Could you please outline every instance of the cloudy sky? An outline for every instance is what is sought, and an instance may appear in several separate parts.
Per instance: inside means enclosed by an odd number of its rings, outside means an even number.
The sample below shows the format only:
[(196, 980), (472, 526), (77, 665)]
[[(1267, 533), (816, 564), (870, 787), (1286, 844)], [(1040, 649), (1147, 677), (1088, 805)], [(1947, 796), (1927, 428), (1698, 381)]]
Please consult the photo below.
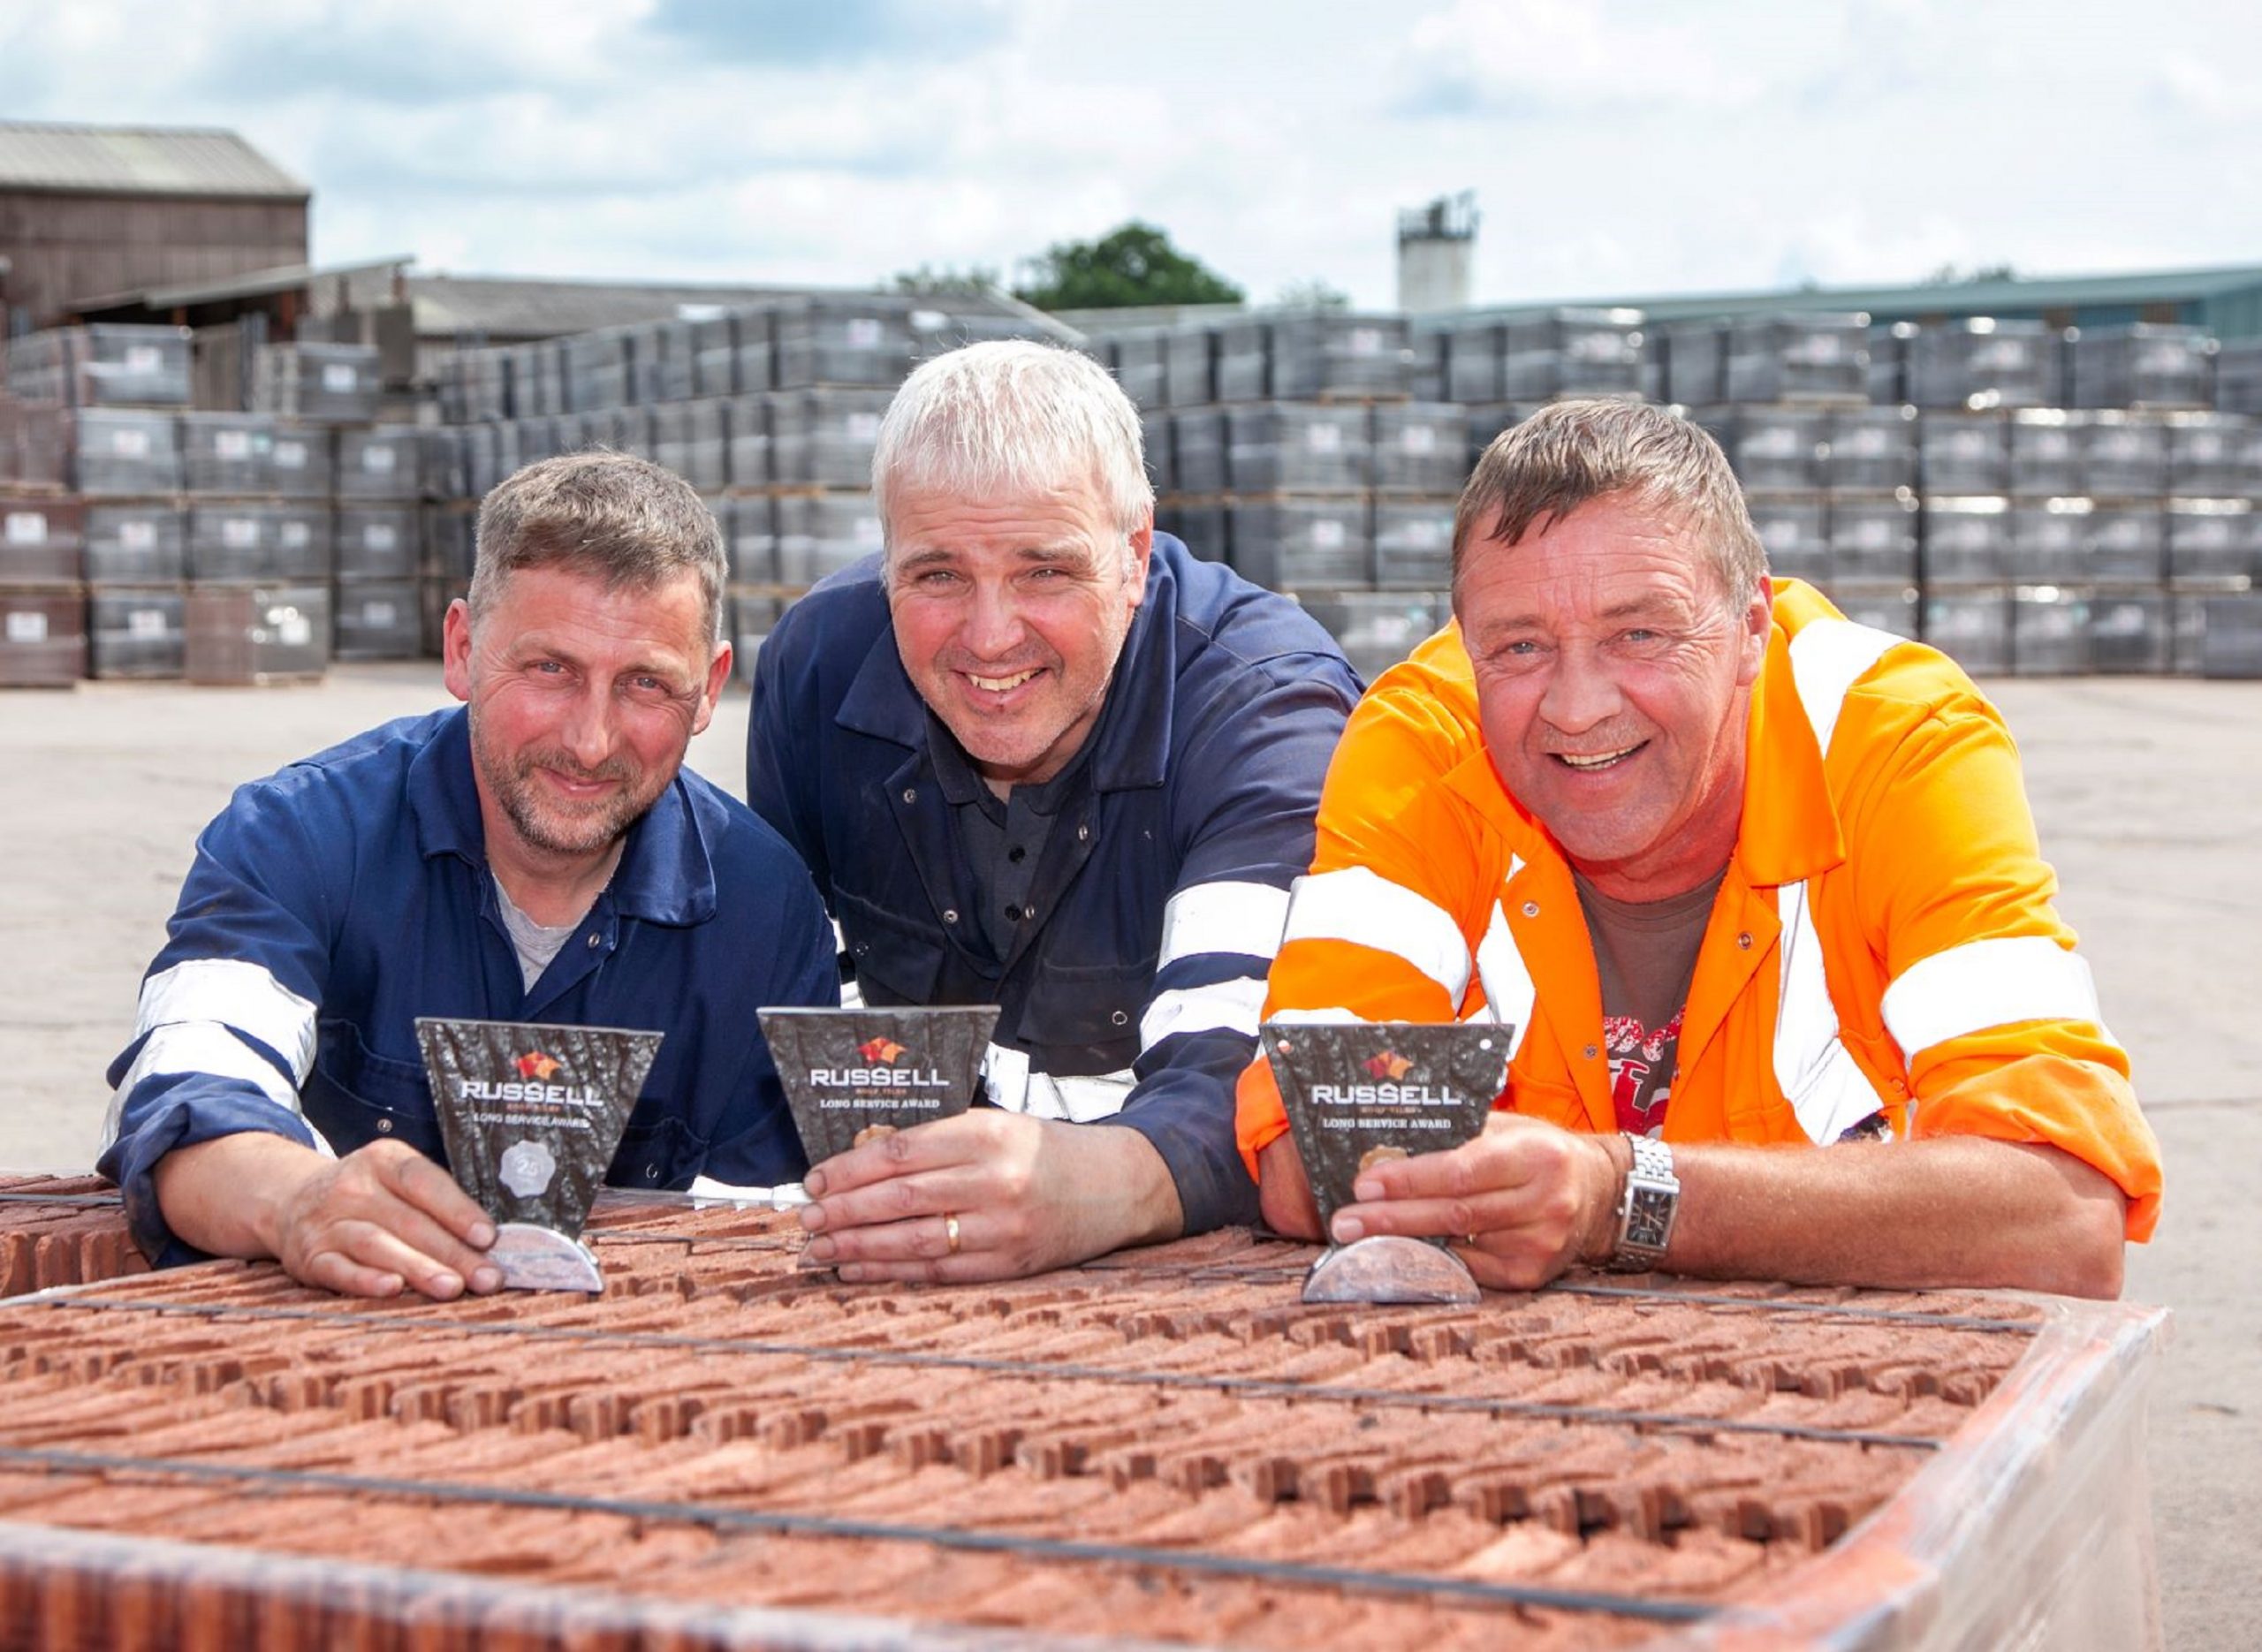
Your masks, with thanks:
[(0, 117), (232, 125), (315, 189), (315, 256), (330, 263), (412, 253), (429, 269), (534, 275), (863, 284), (922, 264), (1014, 269), (1044, 246), (1142, 216), (1258, 298), (1317, 278), (1371, 306), (1392, 302), (1395, 209), (1473, 188), (1483, 216), (1474, 295), (1481, 301), (1915, 279), (1948, 264), (2051, 274), (2262, 260), (2262, 6), (2199, 0), (2030, 4), (1996, 0), (0, 0)]

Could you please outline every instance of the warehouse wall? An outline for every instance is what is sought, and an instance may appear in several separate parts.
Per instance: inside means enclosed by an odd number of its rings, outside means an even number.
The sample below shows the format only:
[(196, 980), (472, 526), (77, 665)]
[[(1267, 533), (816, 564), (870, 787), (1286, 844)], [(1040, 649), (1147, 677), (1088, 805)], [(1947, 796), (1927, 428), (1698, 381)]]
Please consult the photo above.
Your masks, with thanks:
[(194, 283), (307, 261), (307, 204), (305, 201), (183, 199), (0, 190), (0, 256), (11, 261), (5, 288), (8, 305), (27, 310), (35, 325), (61, 319), (75, 301), (156, 285)]

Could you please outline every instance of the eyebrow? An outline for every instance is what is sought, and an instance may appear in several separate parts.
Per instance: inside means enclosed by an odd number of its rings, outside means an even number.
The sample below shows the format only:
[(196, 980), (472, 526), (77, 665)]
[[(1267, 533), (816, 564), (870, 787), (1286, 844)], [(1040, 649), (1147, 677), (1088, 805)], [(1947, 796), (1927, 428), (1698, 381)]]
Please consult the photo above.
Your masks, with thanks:
[[(1010, 554), (1022, 563), (1090, 561), (1097, 563), (1098, 552), (1074, 541), (1049, 545), (1020, 546)], [(942, 546), (903, 552), (894, 565), (900, 571), (912, 571), (925, 567), (947, 565), (956, 561), (960, 553)]]

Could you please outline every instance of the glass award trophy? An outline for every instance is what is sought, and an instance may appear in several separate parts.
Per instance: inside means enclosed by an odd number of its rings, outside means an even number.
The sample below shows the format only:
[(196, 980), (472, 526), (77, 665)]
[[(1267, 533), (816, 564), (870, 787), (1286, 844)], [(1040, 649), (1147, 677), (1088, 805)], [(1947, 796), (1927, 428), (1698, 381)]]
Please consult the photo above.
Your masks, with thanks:
[(497, 1221), (497, 1237), (489, 1254), (512, 1288), (598, 1292), (603, 1281), (594, 1254), (579, 1236), (664, 1036), (657, 1032), (419, 1017), (416, 1027), (451, 1169), (460, 1186)]
[[(1266, 1023), (1259, 1035), (1279, 1087), (1293, 1136), (1325, 1230), (1339, 1209), (1353, 1202), (1357, 1177), (1382, 1162), (1452, 1149), (1476, 1137), (1505, 1082), (1514, 1028), (1499, 1023)], [(1440, 1239), (1375, 1234), (1345, 1245), (1331, 1245), (1309, 1272), (1302, 1298), (1308, 1302), (1475, 1303), (1480, 1292), (1466, 1266)]]

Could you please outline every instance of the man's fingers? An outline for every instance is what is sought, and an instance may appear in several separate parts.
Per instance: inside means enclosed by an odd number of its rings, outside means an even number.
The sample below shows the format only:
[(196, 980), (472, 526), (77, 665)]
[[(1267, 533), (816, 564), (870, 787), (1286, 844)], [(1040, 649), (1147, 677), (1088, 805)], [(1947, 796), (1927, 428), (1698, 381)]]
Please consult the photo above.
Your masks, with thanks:
[(449, 1300), (461, 1295), (465, 1288), (464, 1274), (414, 1247), (394, 1233), (371, 1222), (352, 1221), (335, 1224), (306, 1251), (293, 1275), (350, 1295), (398, 1296), (404, 1287), (436, 1300)]
[(982, 1158), (988, 1136), (985, 1122), (971, 1115), (961, 1115), (900, 1131), (831, 1157), (812, 1167), (804, 1178), (803, 1186), (815, 1198), (824, 1200), (909, 1175)]
[(1380, 1163), (1359, 1174), (1353, 1193), (1361, 1202), (1475, 1198), (1493, 1192), (1508, 1192), (1527, 1185), (1542, 1174), (1546, 1149), (1530, 1138), (1511, 1133), (1484, 1134), (1448, 1152), (1423, 1154)]
[(378, 1177), (383, 1186), (405, 1203), (444, 1229), (452, 1239), (478, 1251), (493, 1244), (496, 1231), (492, 1220), (442, 1166), (400, 1143), (399, 1151), (377, 1160)]
[(813, 1262), (830, 1264), (937, 1262), (982, 1249), (985, 1232), (994, 1244), (996, 1222), (975, 1213), (948, 1211), (815, 1236), (804, 1253)]
[(1345, 1206), (1337, 1211), (1331, 1225), (1331, 1236), (1340, 1243), (1383, 1234), (1460, 1239), (1515, 1227), (1523, 1213), (1517, 1201), (1506, 1194), (1491, 1194), (1476, 1198), (1400, 1199)]

